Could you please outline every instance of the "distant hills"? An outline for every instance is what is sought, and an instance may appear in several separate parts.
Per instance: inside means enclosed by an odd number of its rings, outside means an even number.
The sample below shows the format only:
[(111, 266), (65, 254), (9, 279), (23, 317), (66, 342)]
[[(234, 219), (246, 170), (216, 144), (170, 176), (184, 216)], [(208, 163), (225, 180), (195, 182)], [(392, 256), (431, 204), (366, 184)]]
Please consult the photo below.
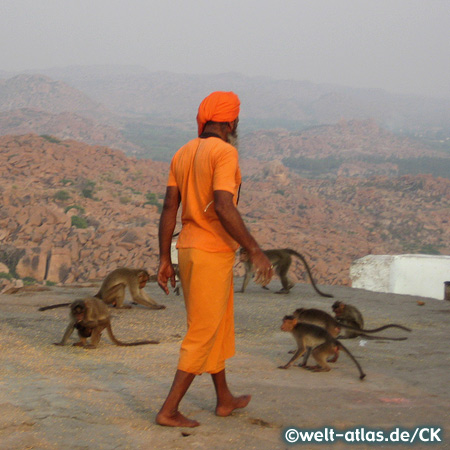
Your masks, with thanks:
[[(30, 133), (53, 135), (61, 139), (70, 138), (93, 144), (106, 145), (140, 157), (168, 161), (175, 150), (195, 134), (195, 113), (200, 98), (214, 89), (235, 90), (242, 99), (241, 146), (244, 154), (265, 160), (282, 157), (283, 163), (293, 168), (307, 167), (299, 172), (305, 176), (336, 175), (343, 159), (358, 159), (345, 173), (353, 175), (364, 174), (388, 174), (405, 173), (390, 167), (397, 162), (388, 158), (446, 158), (450, 152), (450, 101), (395, 95), (379, 90), (352, 89), (343, 87), (229, 74), (204, 76), (167, 73), (152, 73), (143, 68), (134, 66), (90, 66), (51, 69), (42, 74), (27, 73), (0, 79), (0, 135)], [(443, 174), (447, 166), (438, 164), (434, 160), (406, 165), (404, 169), (416, 173), (423, 169), (426, 173)], [(364, 139), (367, 128), (351, 125), (368, 120), (375, 124), (377, 134), (391, 132), (390, 139), (384, 139), (382, 148), (373, 141), (381, 142), (371, 129), (369, 139)], [(368, 165), (380, 169), (367, 171), (362, 165)], [(402, 149), (399, 156), (398, 142), (402, 139)], [(344, 122), (350, 124), (342, 134)], [(364, 147), (357, 148), (356, 142), (360, 142)], [(308, 161), (317, 158), (321, 163)], [(403, 136), (396, 139), (392, 133)], [(361, 158), (370, 158), (361, 164)], [(434, 166), (442, 168), (435, 172)], [(411, 139), (405, 142), (404, 135)]]
[(99, 103), (94, 101), (87, 95), (65, 83), (40, 75), (28, 75), (22, 74), (5, 80), (0, 80), (0, 110), (1, 112), (25, 108), (32, 108), (38, 110), (55, 114), (66, 112), (92, 114), (106, 111)]
[(272, 120), (278, 126), (282, 120), (288, 125), (299, 124), (310, 125), (335, 123), (340, 120), (363, 119), (373, 119), (382, 126), (391, 130), (417, 131), (427, 127), (450, 127), (450, 99), (438, 99), (392, 94), (380, 89), (359, 89), (333, 85), (312, 83), (308, 81), (279, 80), (270, 78), (245, 76), (237, 73), (229, 73), (213, 75), (192, 75), (163, 72), (150, 72), (135, 66), (119, 68), (100, 66), (88, 68), (76, 67), (47, 70), (45, 74), (53, 78), (66, 82), (85, 93), (114, 112), (120, 114), (141, 114), (165, 118), (189, 121), (195, 119), (195, 111), (202, 98), (213, 90), (233, 90), (238, 93), (242, 101), (242, 118), (251, 122)]

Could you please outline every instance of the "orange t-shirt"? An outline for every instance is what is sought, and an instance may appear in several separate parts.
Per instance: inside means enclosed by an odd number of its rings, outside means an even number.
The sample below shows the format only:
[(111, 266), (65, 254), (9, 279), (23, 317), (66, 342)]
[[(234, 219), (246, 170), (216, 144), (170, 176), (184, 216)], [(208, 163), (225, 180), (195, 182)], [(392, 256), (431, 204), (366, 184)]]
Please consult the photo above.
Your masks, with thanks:
[(217, 252), (235, 251), (239, 246), (224, 229), (215, 211), (213, 192), (217, 190), (223, 190), (232, 193), (236, 205), (238, 191), (241, 181), (241, 176), (236, 148), (219, 138), (211, 137), (205, 139), (195, 138), (177, 151), (172, 160), (169, 175), (168, 186), (177, 186), (181, 194), (182, 212), (182, 229), (177, 244), (177, 248), (195, 248), (206, 251)]

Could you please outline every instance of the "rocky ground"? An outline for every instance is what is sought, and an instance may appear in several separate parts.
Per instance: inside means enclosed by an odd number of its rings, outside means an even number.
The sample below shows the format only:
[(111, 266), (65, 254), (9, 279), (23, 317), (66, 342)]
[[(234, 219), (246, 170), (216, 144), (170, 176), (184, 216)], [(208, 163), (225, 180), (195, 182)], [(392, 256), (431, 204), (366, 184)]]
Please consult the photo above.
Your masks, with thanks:
[[(450, 303), (426, 298), (376, 293), (345, 287), (323, 286), (323, 290), (334, 294), (335, 299), (319, 298), (308, 284), (297, 284), (288, 297), (274, 294), (279, 282), (273, 281), (269, 293), (252, 283), (245, 294), (235, 294), (237, 354), (228, 363), (228, 379), (234, 393), (251, 393), (252, 400), (248, 407), (227, 418), (216, 417), (213, 387), (209, 375), (197, 377), (182, 403), (182, 412), (202, 423), (196, 429), (173, 429), (154, 425), (155, 416), (169, 389), (176, 366), (180, 342), (185, 331), (185, 316), (182, 298), (171, 294), (166, 298), (155, 284), (147, 285), (147, 292), (168, 308), (155, 311), (136, 306), (129, 310), (113, 311), (113, 327), (119, 339), (128, 340), (147, 338), (161, 340), (159, 345), (125, 348), (115, 347), (105, 335), (96, 350), (52, 346), (53, 342), (60, 340), (66, 324), (67, 308), (38, 312), (39, 306), (76, 299), (96, 292), (97, 285), (81, 287), (54, 287), (42, 292), (24, 291), (0, 296), (1, 351), (0, 382), (0, 449), (5, 450), (60, 450), (238, 449), (279, 450), (293, 447), (282, 440), (283, 431), (289, 426), (310, 429), (332, 426), (346, 431), (358, 426), (387, 430), (397, 426), (409, 428), (426, 425), (449, 429), (449, 363), (448, 340)], [(346, 301), (359, 307), (369, 328), (396, 321), (412, 328), (407, 341), (369, 341), (358, 339), (345, 341), (348, 347), (359, 361), (367, 374), (365, 381), (359, 381), (355, 365), (343, 354), (329, 373), (313, 373), (297, 367), (284, 371), (276, 367), (288, 361), (288, 351), (294, 347), (293, 337), (280, 331), (281, 317), (299, 307), (318, 307), (330, 312), (334, 299)], [(347, 449), (349, 444), (340, 442), (313, 446), (326, 449)], [(432, 448), (448, 448), (448, 437), (444, 434), (446, 441)], [(377, 448), (405, 448), (384, 443)], [(373, 446), (359, 443), (354, 448), (367, 449)], [(401, 336), (405, 332), (393, 331), (389, 335)], [(418, 443), (414, 448), (421, 449), (429, 446)]]

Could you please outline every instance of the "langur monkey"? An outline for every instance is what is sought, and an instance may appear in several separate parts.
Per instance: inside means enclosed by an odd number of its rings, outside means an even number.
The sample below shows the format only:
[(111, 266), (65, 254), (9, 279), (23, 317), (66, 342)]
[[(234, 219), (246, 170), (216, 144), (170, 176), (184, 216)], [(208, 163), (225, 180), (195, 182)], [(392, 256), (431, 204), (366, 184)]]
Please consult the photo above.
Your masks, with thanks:
[(398, 328), (410, 332), (411, 329), (401, 325), (395, 324), (387, 324), (378, 328), (369, 330), (354, 326), (344, 324), (339, 322), (329, 314), (327, 312), (317, 309), (312, 309), (298, 308), (293, 312), (293, 316), (300, 322), (313, 324), (325, 328), (334, 338), (349, 338), (346, 336), (339, 336), (341, 329), (358, 331), (357, 335), (365, 336), (366, 338), (373, 339), (396, 340), (404, 340), (407, 338), (394, 338), (375, 336), (367, 336), (366, 333), (375, 333), (388, 328)]
[[(313, 309), (297, 308), (292, 315), (299, 323), (306, 323), (315, 325), (323, 328), (334, 338), (341, 337), (340, 334), (343, 328), (345, 333), (348, 330), (358, 330), (357, 336), (362, 335), (367, 339), (376, 340), (393, 340), (397, 341), (406, 340), (406, 337), (396, 338), (376, 336), (370, 336), (364, 333), (375, 333), (391, 327), (399, 328), (407, 331), (411, 331), (409, 328), (395, 324), (390, 324), (371, 330), (367, 330), (346, 325), (339, 322), (326, 312), (318, 309)], [(336, 348), (336, 352), (333, 358), (328, 361), (330, 362), (337, 362), (339, 355), (339, 348)], [(346, 338), (345, 336), (341, 338)]]
[[(72, 344), (75, 346), (80, 346), (87, 349), (92, 349), (97, 347), (100, 340), (102, 331), (106, 328), (111, 341), (116, 345), (121, 346), (130, 346), (150, 344), (158, 344), (160, 341), (141, 341), (126, 343), (119, 340), (114, 336), (111, 326), (111, 319), (109, 309), (103, 301), (94, 297), (87, 297), (87, 298), (76, 300), (70, 304), (70, 320), (61, 341), (53, 345), (66, 345), (74, 330), (77, 329), (80, 338), (79, 342)], [(90, 344), (86, 343), (88, 337), (92, 338)]]
[[(133, 269), (123, 267), (115, 270), (108, 274), (102, 283), (100, 289), (94, 297), (98, 298), (109, 304), (118, 308), (127, 309), (132, 307), (130, 305), (124, 306), (125, 292), (127, 285), (132, 297), (132, 301), (153, 309), (165, 309), (164, 305), (158, 304), (143, 290), (150, 278), (149, 273), (143, 269)], [(60, 307), (72, 305), (70, 303), (62, 303), (39, 308), (39, 312)]]
[[(298, 257), (303, 263), (307, 271), (313, 287), (317, 293), (324, 297), (333, 297), (333, 295), (321, 292), (316, 285), (306, 259), (299, 253), (288, 248), (280, 249), (264, 250), (263, 252), (268, 258), (273, 266), (276, 273), (279, 277), (283, 286), (281, 290), (277, 291), (278, 294), (288, 294), (294, 284), (287, 276), (288, 271), (292, 263), (292, 255)], [(249, 258), (248, 253), (244, 248), (240, 248), (239, 253), (239, 260), (244, 263), (245, 269), (245, 274), (242, 287), (240, 292), (244, 292), (249, 282), (254, 270), (253, 264)]]
[[(336, 319), (340, 324), (350, 326), (357, 329), (362, 329), (364, 326), (364, 320), (362, 315), (358, 309), (354, 306), (346, 304), (340, 301), (336, 301), (332, 306), (333, 311)], [(345, 338), (352, 338), (357, 337), (359, 333), (345, 330)]]
[(327, 362), (327, 357), (337, 354), (337, 349), (341, 349), (345, 351), (353, 361), (359, 370), (361, 380), (366, 376), (358, 362), (346, 347), (339, 341), (328, 333), (325, 329), (315, 325), (306, 323), (301, 323), (293, 316), (284, 316), (281, 331), (291, 332), (297, 342), (297, 350), (291, 359), (283, 366), (279, 366), (280, 369), (287, 369), (291, 366), (293, 362), (306, 353), (305, 359), (302, 365), (307, 369), (306, 362), (311, 352), (318, 365), (310, 368), (315, 372), (330, 371), (331, 369)]
[(132, 298), (133, 302), (146, 306), (152, 309), (165, 309), (164, 305), (158, 304), (143, 290), (150, 277), (148, 271), (141, 269), (132, 269), (124, 267), (115, 270), (107, 275), (95, 297), (103, 300), (106, 304), (110, 304), (118, 308), (131, 308), (130, 305), (124, 307), (125, 290), (128, 285)]

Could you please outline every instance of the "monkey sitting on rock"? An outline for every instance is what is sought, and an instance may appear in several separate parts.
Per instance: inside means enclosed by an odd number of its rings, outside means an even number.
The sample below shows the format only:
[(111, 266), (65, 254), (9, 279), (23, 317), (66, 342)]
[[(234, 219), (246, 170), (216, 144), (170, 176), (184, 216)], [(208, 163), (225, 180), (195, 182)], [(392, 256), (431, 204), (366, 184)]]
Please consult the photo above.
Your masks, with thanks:
[[(80, 346), (87, 349), (92, 349), (97, 347), (101, 338), (102, 330), (106, 329), (111, 340), (115, 345), (122, 346), (130, 346), (150, 344), (158, 344), (159, 341), (149, 340), (125, 343), (117, 339), (113, 333), (111, 326), (111, 319), (109, 309), (103, 301), (94, 297), (87, 297), (87, 298), (76, 300), (70, 304), (70, 320), (61, 341), (54, 345), (66, 345), (74, 330), (77, 329), (80, 341), (72, 345), (76, 346)], [(91, 338), (90, 343), (86, 342), (88, 338)]]

